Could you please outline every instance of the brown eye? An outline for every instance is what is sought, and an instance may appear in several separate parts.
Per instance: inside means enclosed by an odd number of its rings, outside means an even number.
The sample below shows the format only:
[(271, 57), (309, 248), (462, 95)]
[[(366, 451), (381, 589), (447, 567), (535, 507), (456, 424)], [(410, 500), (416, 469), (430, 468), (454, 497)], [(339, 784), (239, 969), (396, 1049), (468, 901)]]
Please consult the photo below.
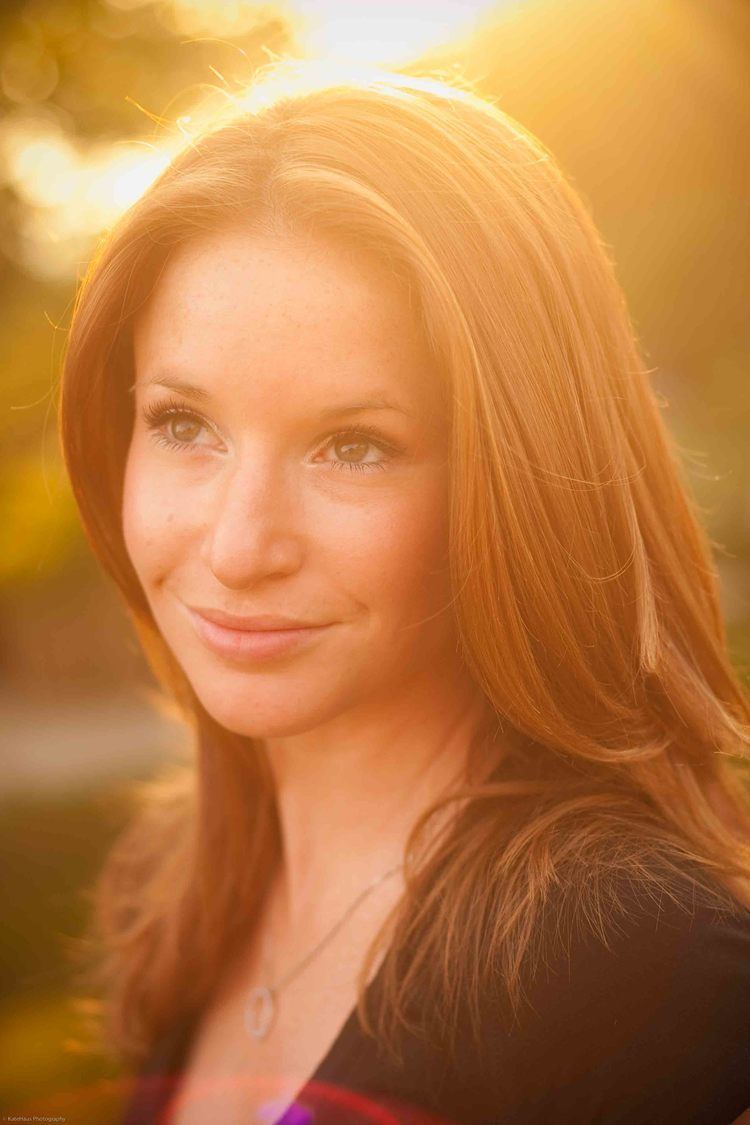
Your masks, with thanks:
[(333, 448), (338, 459), (345, 461), (358, 461), (372, 443), (366, 440), (339, 439), (333, 442)]
[(167, 421), (167, 425), (171, 430), (171, 436), (177, 440), (183, 442), (189, 442), (195, 438), (202, 428), (202, 424), (186, 415), (182, 416), (176, 415)]
[(201, 432), (205, 429), (207, 436), (211, 427), (202, 416), (169, 402), (150, 405), (142, 411), (146, 426), (154, 441), (172, 450), (205, 451), (206, 443), (199, 440)]
[(330, 456), (325, 462), (331, 469), (354, 471), (362, 473), (386, 469), (399, 452), (398, 448), (379, 431), (367, 426), (330, 435), (324, 448)]

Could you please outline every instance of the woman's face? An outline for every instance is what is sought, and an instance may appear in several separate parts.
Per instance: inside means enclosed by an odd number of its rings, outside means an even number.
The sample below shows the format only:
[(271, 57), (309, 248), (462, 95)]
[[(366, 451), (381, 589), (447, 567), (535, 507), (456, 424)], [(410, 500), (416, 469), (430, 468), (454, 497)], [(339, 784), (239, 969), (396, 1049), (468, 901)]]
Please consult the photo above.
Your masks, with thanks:
[[(234, 230), (204, 236), (173, 255), (135, 329), (135, 424), (126, 465), (123, 512), (125, 542), (159, 629), (207, 711), (230, 731), (258, 737), (297, 733), (349, 712), (360, 714), (411, 691), (416, 678), (439, 678), (456, 660), (447, 565), (447, 423), (434, 367), (412, 321), (407, 294), (392, 277), (324, 242), (265, 236)], [(268, 618), (257, 622), (207, 621), (204, 614)], [(293, 622), (316, 627), (289, 631)]]

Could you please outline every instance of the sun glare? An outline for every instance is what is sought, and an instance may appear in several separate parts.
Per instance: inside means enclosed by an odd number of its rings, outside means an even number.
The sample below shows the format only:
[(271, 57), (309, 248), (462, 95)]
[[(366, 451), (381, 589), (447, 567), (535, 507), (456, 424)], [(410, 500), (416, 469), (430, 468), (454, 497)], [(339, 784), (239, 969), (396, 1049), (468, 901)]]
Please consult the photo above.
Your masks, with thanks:
[[(16, 244), (8, 250), (26, 270), (48, 279), (66, 279), (86, 255), (91, 240), (136, 201), (169, 162), (177, 150), (217, 114), (216, 98), (207, 93), (189, 114), (183, 114), (154, 141), (87, 141), (68, 132), (52, 107), (22, 101), (0, 123), (0, 179), (10, 184), (27, 206)], [(419, 58), (431, 49), (474, 34), (479, 20), (496, 6), (485, 0), (367, 0), (284, 0), (263, 5), (251, 0), (105, 0), (111, 9), (129, 12), (148, 8), (168, 32), (189, 37), (205, 36), (231, 43), (256, 26), (260, 19), (275, 15), (287, 21), (296, 43), (294, 55), (287, 59), (289, 70), (268, 82), (254, 82), (245, 93), (220, 88), (220, 108), (256, 110), (280, 92), (329, 81), (333, 76), (358, 82), (377, 81), (380, 75)], [(126, 89), (121, 94), (126, 100), (132, 92)], [(137, 107), (149, 115), (149, 107)]]
[(474, 29), (477, 19), (494, 6), (485, 0), (409, 0), (360, 0), (359, 4), (345, 0), (295, 0), (292, 11), (298, 22), (301, 45), (307, 54), (317, 58), (392, 65), (403, 64), (416, 58), (424, 52), (468, 34)]

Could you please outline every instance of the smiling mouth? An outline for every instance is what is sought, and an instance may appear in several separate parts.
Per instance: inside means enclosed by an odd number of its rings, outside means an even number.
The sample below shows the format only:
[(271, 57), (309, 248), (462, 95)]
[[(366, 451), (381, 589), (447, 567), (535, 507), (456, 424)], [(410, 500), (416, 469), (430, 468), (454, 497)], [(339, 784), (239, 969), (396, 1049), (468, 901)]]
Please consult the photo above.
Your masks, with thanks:
[(210, 619), (200, 612), (188, 607), (188, 613), (197, 635), (208, 648), (219, 655), (243, 662), (255, 662), (286, 654), (312, 641), (331, 628), (333, 623), (323, 625), (287, 626), (276, 628), (242, 628), (230, 627)]
[(285, 630), (318, 627), (330, 622), (308, 621), (290, 617), (280, 614), (259, 614), (246, 616), (230, 614), (220, 609), (185, 603), (189, 609), (216, 624), (230, 629), (257, 632)]

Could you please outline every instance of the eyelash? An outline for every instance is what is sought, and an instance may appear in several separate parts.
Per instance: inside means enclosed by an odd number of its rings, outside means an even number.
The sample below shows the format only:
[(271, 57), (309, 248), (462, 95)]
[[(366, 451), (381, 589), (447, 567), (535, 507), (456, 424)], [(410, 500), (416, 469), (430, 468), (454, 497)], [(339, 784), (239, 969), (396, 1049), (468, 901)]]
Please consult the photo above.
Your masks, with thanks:
[[(153, 438), (160, 444), (169, 449), (184, 451), (197, 448), (188, 443), (169, 438), (161, 429), (170, 417), (184, 417), (193, 420), (210, 429), (210, 424), (201, 414), (185, 408), (179, 402), (171, 401), (151, 404), (142, 410), (142, 416)], [(336, 440), (351, 439), (363, 439), (383, 452), (392, 456), (401, 451), (385, 438), (377, 428), (366, 424), (348, 430), (338, 431), (329, 435), (326, 440), (327, 446)], [(386, 469), (387, 461), (363, 463), (340, 461), (335, 460), (327, 463), (332, 469), (359, 472)]]

